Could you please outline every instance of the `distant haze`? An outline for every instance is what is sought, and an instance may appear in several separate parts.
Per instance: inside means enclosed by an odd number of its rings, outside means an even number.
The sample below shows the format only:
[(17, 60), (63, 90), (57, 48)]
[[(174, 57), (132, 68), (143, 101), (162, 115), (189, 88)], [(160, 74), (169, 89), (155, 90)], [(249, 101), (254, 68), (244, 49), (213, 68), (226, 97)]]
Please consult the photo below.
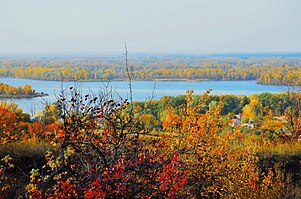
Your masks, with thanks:
[(39, 0), (0, 0), (0, 54), (11, 53), (46, 53), (87, 52), (122, 52), (126, 41), (131, 52), (170, 53), (204, 53), (267, 52), (301, 52), (301, 0), (160, 0), (53, 0), (49, 1)]

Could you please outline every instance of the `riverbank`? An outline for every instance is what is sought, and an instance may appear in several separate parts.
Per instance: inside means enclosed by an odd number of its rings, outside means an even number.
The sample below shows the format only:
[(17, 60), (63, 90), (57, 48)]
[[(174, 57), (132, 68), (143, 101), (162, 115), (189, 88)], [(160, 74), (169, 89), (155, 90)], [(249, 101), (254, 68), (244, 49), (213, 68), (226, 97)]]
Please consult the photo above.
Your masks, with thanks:
[(42, 97), (49, 96), (49, 94), (45, 93), (33, 93), (35, 94), (30, 94), (28, 95), (24, 94), (18, 95), (14, 95), (0, 94), (0, 98), (3, 99), (7, 99), (14, 98), (18, 99), (25, 98), (31, 98)]
[[(181, 78), (183, 79), (177, 78), (173, 79), (165, 78), (145, 79), (136, 79), (134, 78), (130, 81), (135, 82), (142, 82), (146, 81), (155, 82), (202, 82), (206, 82), (231, 81), (235, 82), (236, 81), (256, 81), (256, 84), (260, 85), (277, 86), (288, 86), (287, 84), (275, 83), (269, 83), (258, 81), (258, 79), (228, 79), (230, 78), (224, 79), (217, 79), (199, 78), (193, 79)], [(88, 79), (86, 80), (80, 79), (81, 80), (67, 79), (60, 80), (58, 79), (29, 78), (13, 77), (9, 77), (1, 76), (0, 74), (0, 78), (3, 79), (7, 78), (14, 79), (24, 79), (38, 81), (46, 81), (53, 82), (51, 81), (60, 82), (67, 82), (65, 83), (72, 82), (84, 83), (82, 82), (100, 83), (121, 82), (127, 82), (130, 80), (126, 78), (122, 79), (123, 78), (102, 79)], [(298, 85), (290, 85), (290, 87), (294, 87), (301, 86), (301, 85), (296, 84)]]

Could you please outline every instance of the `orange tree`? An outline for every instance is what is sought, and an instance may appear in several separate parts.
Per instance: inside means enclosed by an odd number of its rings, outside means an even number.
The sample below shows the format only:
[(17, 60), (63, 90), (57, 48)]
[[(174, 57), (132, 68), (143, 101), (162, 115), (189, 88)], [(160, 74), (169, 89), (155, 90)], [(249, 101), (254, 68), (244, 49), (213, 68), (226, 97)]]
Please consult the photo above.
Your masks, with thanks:
[(3, 144), (11, 141), (17, 139), (17, 137), (14, 132), (13, 132), (17, 122), (16, 119), (17, 117), (15, 113), (4, 108), (0, 107), (0, 129), (1, 137), (0, 135), (1, 143), (3, 143)]
[(1, 102), (0, 105), (0, 146), (10, 142), (13, 142), (19, 140), (23, 135), (26, 130), (27, 132), (27, 127), (30, 120), (30, 116), (22, 111), (23, 110), (18, 107), (18, 105), (12, 102), (11, 103)]

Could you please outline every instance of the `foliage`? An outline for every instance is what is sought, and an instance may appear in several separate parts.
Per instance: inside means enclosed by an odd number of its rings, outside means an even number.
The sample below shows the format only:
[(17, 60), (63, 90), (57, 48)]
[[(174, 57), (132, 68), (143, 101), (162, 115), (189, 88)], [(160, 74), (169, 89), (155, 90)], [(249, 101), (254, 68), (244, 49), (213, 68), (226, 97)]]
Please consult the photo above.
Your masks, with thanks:
[(43, 167), (31, 171), (30, 182), (26, 188), (28, 194), (35, 198), (53, 197), (62, 198), (72, 198), (76, 197), (91, 198), (110, 198), (115, 197), (144, 198), (211, 197), (257, 197), (261, 195), (272, 196), (278, 193), (279, 184), (274, 183), (275, 189), (268, 188), (273, 184), (274, 179), (272, 174), (268, 173), (261, 178), (256, 166), (257, 161), (255, 146), (245, 144), (245, 137), (237, 130), (234, 134), (230, 132), (223, 132), (224, 127), (219, 113), (222, 107), (223, 97), (218, 106), (212, 107), (203, 114), (199, 111), (210, 98), (208, 93), (203, 96), (198, 106), (192, 105), (192, 96), (190, 91), (186, 97), (187, 103), (182, 105), (178, 112), (172, 107), (168, 108), (168, 112), (163, 123), (163, 132), (150, 132), (145, 122), (140, 120), (145, 114), (135, 115), (127, 101), (116, 102), (106, 97), (108, 94), (100, 96), (82, 96), (71, 87), (69, 99), (63, 93), (58, 100), (58, 105), (61, 109), (61, 121), (53, 128), (49, 130), (49, 136), (44, 138), (52, 143), (54, 150), (45, 155), (47, 162)]
[[(133, 80), (197, 80), (255, 80), (261, 84), (287, 85), (289, 86), (301, 84), (300, 75), (300, 57), (275, 57), (269, 56), (265, 57), (235, 56), (196, 56), (190, 55), (184, 56), (170, 55), (158, 56), (151, 57), (133, 57), (131, 60), (135, 66), (135, 70), (132, 75)], [(4, 59), (0, 59), (0, 77), (28, 78), (32, 79), (55, 80), (71, 81), (72, 80), (123, 80), (127, 79), (124, 69), (123, 60), (118, 57), (75, 57), (53, 58), (38, 58), (24, 59), (20, 58)]]
[[(276, 154), (284, 156), (299, 155), (299, 145), (296, 140), (299, 117), (299, 93), (267, 94), (254, 95), (249, 97), (232, 95), (222, 96), (210, 95), (210, 90), (202, 95), (193, 95), (193, 91), (188, 91), (186, 96), (172, 97), (165, 97), (160, 100), (130, 103), (122, 99), (116, 101), (111, 91), (105, 90), (97, 95), (93, 94), (81, 95), (77, 89), (71, 87), (62, 91), (56, 104), (47, 104), (45, 110), (40, 114), (39, 120), (31, 121), (13, 104), (4, 104), (1, 108), (3, 119), (1, 125), (2, 138), (0, 148), (1, 159), (8, 155), (14, 159), (17, 168), (1, 169), (3, 178), (15, 178), (14, 173), (22, 176), (22, 188), (14, 193), (25, 197), (42, 198), (201, 198), (274, 198), (294, 189), (290, 186), (286, 192), (284, 185), (296, 183), (286, 179), (286, 169), (279, 164), (261, 165), (262, 157), (271, 157)], [(238, 126), (230, 127), (228, 123), (241, 110), (247, 122), (251, 116), (257, 124), (253, 127)], [(282, 111), (283, 115), (290, 114), (295, 128), (289, 128), (291, 123), (274, 118)], [(31, 159), (26, 167), (19, 166), (23, 159)], [(14, 187), (3, 190), (2, 196), (9, 194)], [(281, 101), (281, 109), (277, 106)]]
[(36, 92), (33, 89), (32, 91), (31, 85), (27, 84), (23, 87), (22, 86), (16, 87), (2, 83), (0, 83), (0, 95), (8, 95), (6, 96), (14, 95), (30, 95), (34, 93)]
[(12, 158), (8, 155), (6, 156), (0, 160), (0, 198), (5, 198), (7, 197), (7, 193), (10, 189), (14, 188), (13, 186), (15, 181), (16, 180), (7, 174), (8, 173), (7, 170), (14, 168), (14, 164), (10, 163), (12, 162)]

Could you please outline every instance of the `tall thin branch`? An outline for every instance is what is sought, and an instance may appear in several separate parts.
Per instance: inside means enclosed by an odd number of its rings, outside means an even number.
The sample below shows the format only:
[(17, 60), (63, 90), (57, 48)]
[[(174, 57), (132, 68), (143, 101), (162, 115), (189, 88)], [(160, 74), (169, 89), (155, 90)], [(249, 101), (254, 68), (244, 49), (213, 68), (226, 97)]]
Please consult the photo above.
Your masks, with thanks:
[(128, 63), (128, 54), (127, 45), (125, 41), (125, 62), (126, 72), (128, 77), (129, 85), (130, 97), (129, 95), (131, 106), (131, 115), (132, 113), (132, 108), (133, 96), (132, 85), (132, 81), (131, 72), (132, 72), (131, 68)]
[(128, 78), (129, 83), (130, 97), (130, 101), (132, 104), (133, 100), (133, 96), (132, 92), (133, 94), (132, 87), (132, 79), (131, 74), (130, 67), (128, 63), (128, 54), (127, 45), (125, 42), (125, 63), (126, 71)]

